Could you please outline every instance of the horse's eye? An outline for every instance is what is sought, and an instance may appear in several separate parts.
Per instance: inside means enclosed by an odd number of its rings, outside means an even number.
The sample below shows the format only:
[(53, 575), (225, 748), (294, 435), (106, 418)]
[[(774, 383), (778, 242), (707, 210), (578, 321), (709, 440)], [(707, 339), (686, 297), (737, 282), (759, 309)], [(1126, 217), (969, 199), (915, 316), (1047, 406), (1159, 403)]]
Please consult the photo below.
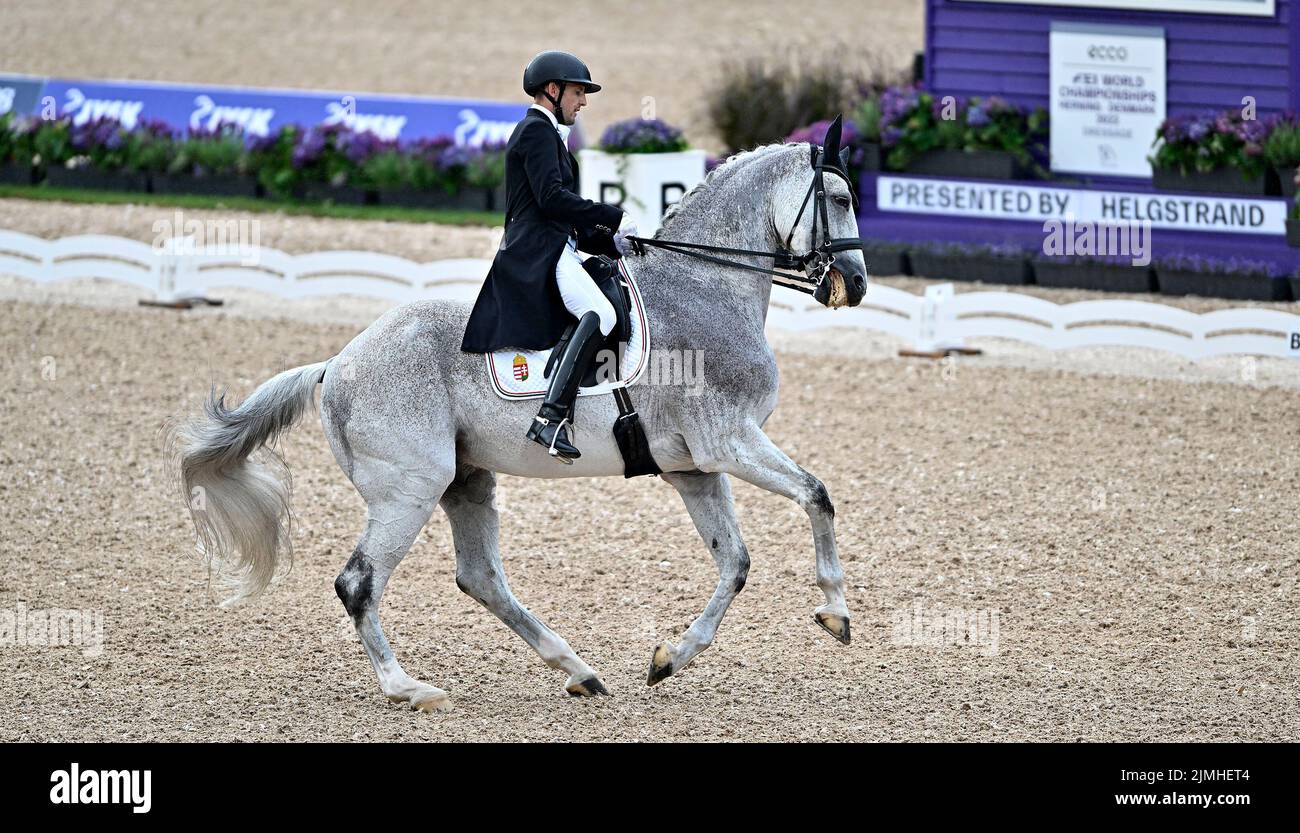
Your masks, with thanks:
[(851, 204), (850, 198), (843, 196), (835, 196), (834, 200), (836, 204), (843, 208), (849, 208)]

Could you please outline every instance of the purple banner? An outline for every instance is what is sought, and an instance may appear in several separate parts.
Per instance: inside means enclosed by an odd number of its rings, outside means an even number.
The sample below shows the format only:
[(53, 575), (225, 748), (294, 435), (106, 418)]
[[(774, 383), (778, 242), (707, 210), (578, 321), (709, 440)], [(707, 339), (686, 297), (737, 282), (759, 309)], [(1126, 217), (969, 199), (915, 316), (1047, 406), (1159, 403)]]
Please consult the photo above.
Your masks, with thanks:
[[(452, 136), (457, 144), (475, 146), (506, 141), (529, 105), (525, 102), (508, 103), (463, 99), (387, 95), (358, 92), (329, 92), (298, 90), (267, 90), (233, 87), (136, 82), (109, 82), (0, 76), (0, 88), (22, 89), (26, 94), (12, 101), (14, 111), (51, 116), (69, 116), (78, 124), (101, 117), (112, 117), (131, 127), (141, 119), (158, 119), (180, 129), (212, 128), (221, 123), (237, 123), (249, 134), (264, 136), (286, 125), (342, 124), (386, 138), (406, 140), (443, 135)], [(39, 97), (31, 94), (33, 84), (43, 85)]]

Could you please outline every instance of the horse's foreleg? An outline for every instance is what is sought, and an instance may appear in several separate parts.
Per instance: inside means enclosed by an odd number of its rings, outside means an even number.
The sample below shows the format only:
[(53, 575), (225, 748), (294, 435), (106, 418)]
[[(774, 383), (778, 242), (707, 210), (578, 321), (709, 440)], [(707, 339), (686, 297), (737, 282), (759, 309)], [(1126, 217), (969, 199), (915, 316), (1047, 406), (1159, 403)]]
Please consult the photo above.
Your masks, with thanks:
[(665, 641), (654, 650), (646, 683), (652, 686), (683, 668), (698, 654), (711, 644), (722, 619), (732, 601), (744, 586), (750, 565), (749, 555), (740, 535), (728, 480), (724, 474), (696, 472), (663, 473), (663, 478), (678, 490), (701, 537), (713, 556), (719, 572), (719, 581), (706, 607), (690, 626), (677, 646)]
[(496, 480), (494, 473), (483, 469), (463, 467), (452, 485), (444, 494), (441, 503), (450, 521), (456, 553), (458, 587), (493, 613), (531, 646), (549, 667), (565, 671), (569, 675), (565, 689), (571, 696), (591, 696), (609, 693), (594, 671), (573, 651), (569, 645), (522, 605), (510, 590), (499, 555), (499, 520), (494, 501)]
[(413, 679), (402, 669), (383, 633), (378, 613), (381, 598), (391, 574), (408, 551), (432, 512), (437, 495), (418, 497), (416, 482), (414, 478), (380, 497), (368, 498), (368, 524), (354, 552), (335, 582), (335, 590), (353, 621), (361, 641), (378, 677), (383, 693), (393, 702), (409, 703), (412, 708), (427, 712), (450, 710), (451, 704), (445, 691)]
[(709, 461), (700, 464), (701, 469), (727, 472), (768, 491), (785, 496), (797, 502), (809, 515), (814, 536), (817, 583), (825, 595), (827, 603), (814, 609), (814, 617), (818, 624), (846, 646), (850, 641), (850, 618), (845, 599), (843, 571), (838, 554), (834, 531), (834, 508), (824, 484), (795, 463), (756, 426), (738, 439), (735, 447)]

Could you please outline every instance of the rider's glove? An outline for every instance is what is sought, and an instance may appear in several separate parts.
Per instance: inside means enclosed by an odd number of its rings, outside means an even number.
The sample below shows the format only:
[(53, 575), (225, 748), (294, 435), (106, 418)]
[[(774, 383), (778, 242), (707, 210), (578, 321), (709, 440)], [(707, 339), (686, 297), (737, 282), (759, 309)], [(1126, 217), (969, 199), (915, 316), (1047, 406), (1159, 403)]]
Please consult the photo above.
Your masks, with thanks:
[(633, 243), (627, 238), (637, 236), (637, 228), (635, 223), (629, 214), (624, 213), (618, 230), (614, 236), (614, 245), (616, 249), (620, 254), (626, 256), (632, 249)]

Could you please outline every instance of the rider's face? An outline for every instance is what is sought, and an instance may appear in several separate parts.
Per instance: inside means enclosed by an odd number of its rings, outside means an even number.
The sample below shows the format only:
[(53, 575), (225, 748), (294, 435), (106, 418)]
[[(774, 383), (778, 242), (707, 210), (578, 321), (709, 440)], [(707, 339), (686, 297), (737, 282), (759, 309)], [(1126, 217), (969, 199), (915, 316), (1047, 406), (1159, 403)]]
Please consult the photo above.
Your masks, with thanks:
[[(586, 87), (580, 84), (566, 84), (563, 95), (560, 99), (560, 104), (563, 115), (563, 124), (570, 125), (575, 123), (577, 115), (580, 109), (586, 106)], [(552, 95), (556, 90), (552, 88)]]

